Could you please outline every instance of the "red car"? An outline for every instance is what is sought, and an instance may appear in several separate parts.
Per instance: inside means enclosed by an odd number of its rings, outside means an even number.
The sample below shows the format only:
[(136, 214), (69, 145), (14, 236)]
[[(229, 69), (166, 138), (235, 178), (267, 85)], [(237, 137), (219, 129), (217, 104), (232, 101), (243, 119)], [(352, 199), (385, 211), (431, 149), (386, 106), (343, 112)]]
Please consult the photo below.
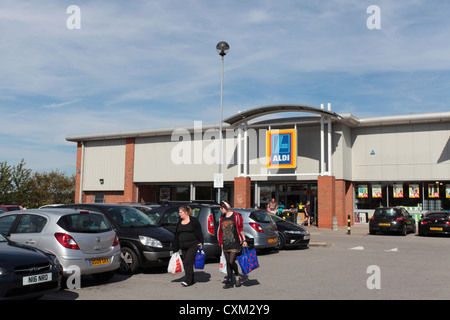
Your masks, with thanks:
[(0, 205), (0, 212), (7, 211), (23, 210), (24, 208), (22, 206), (18, 205)]

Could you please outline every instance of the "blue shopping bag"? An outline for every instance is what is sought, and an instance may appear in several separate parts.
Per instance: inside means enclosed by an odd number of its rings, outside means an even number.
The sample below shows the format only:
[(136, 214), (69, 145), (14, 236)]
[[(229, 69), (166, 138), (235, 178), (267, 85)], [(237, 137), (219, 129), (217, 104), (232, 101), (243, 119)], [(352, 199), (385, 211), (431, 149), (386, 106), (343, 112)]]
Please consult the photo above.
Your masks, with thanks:
[(251, 272), (253, 270), (259, 267), (259, 263), (257, 257), (255, 249), (250, 250), (249, 251), (247, 247), (242, 248), (242, 253), (241, 255), (237, 257), (238, 262), (241, 267), (242, 271), (242, 274), (246, 275), (247, 274)]
[(205, 254), (203, 250), (199, 248), (196, 253), (195, 259), (195, 263), (194, 265), (195, 269), (204, 269), (205, 261)]

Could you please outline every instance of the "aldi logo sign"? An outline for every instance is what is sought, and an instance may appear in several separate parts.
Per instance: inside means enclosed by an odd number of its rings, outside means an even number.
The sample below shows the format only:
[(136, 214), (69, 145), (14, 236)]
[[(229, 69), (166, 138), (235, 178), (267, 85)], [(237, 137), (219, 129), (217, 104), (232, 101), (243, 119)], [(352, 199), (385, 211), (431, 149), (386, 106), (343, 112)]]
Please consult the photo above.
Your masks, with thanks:
[(295, 168), (297, 155), (296, 148), (296, 129), (290, 129), (288, 130), (273, 130), (267, 131), (267, 168)]

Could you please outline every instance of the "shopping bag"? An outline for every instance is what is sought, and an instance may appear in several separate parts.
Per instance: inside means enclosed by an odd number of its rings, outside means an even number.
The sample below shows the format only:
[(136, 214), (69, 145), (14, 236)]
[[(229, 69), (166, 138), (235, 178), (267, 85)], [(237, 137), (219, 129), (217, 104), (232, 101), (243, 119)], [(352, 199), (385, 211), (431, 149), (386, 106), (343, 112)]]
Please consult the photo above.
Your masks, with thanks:
[(242, 253), (241, 255), (237, 257), (238, 262), (241, 267), (242, 271), (242, 274), (246, 275), (247, 274), (251, 272), (253, 270), (259, 267), (259, 263), (257, 257), (255, 249), (250, 250), (249, 251), (247, 247), (242, 248)]
[(195, 263), (194, 265), (195, 269), (204, 269), (205, 263), (205, 254), (203, 250), (199, 248), (196, 253), (195, 259)]
[(220, 266), (219, 264), (220, 270), (221, 272), (227, 274), (227, 265), (225, 256), (223, 250), (220, 257)]
[(169, 262), (168, 268), (168, 272), (174, 274), (184, 272), (184, 268), (182, 260), (180, 254), (177, 252), (173, 254)]

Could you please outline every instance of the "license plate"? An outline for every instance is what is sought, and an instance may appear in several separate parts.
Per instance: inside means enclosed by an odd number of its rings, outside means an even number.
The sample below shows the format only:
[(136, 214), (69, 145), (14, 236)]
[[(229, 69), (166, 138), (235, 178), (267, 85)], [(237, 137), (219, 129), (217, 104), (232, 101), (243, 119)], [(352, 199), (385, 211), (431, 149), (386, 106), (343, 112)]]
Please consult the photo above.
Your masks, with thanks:
[(44, 274), (30, 276), (27, 276), (23, 277), (23, 285), (30, 285), (35, 284), (52, 281), (52, 273), (48, 273)]
[(109, 264), (110, 262), (109, 258), (99, 258), (95, 259), (90, 259), (89, 261), (89, 265), (91, 266), (95, 266), (100, 265)]
[(390, 223), (379, 223), (379, 226), (390, 226)]
[(276, 242), (276, 238), (268, 238), (268, 243), (272, 243)]
[(444, 229), (440, 227), (430, 227), (430, 230), (433, 231), (441, 231)]

